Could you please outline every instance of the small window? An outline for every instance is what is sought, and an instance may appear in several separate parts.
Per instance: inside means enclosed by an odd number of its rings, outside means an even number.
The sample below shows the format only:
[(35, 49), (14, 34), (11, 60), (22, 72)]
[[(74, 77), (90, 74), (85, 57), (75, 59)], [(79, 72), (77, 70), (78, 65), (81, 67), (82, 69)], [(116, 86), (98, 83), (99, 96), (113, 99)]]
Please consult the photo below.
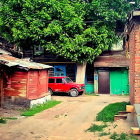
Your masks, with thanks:
[(49, 79), (49, 83), (54, 83), (54, 79)]
[(56, 83), (62, 83), (62, 79), (56, 79)]
[(40, 46), (34, 46), (34, 55), (37, 56), (44, 54), (44, 48)]
[(123, 49), (123, 39), (119, 40), (118, 41), (118, 42), (113, 44), (111, 48), (112, 51), (122, 51)]

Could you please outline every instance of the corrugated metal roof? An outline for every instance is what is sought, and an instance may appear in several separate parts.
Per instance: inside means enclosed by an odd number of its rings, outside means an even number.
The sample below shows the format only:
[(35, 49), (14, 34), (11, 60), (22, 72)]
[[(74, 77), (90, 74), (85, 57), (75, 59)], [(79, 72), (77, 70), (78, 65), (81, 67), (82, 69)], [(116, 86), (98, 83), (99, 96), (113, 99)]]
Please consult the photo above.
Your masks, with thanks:
[(2, 54), (4, 55), (0, 55), (0, 64), (3, 64), (9, 67), (16, 66), (21, 68), (24, 69), (28, 70), (29, 69), (45, 69), (52, 68), (52, 66), (42, 64), (29, 61), (25, 60), (26, 59), (21, 59), (13, 57), (14, 56), (10, 56), (7, 54)]

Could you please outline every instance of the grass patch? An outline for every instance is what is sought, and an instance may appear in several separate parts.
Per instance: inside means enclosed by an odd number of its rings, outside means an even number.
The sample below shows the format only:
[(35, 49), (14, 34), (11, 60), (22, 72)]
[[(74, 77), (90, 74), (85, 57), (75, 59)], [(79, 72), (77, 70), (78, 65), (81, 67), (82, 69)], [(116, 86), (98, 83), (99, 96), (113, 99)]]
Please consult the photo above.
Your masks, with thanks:
[(101, 136), (103, 136), (110, 135), (109, 131), (108, 133), (104, 132), (102, 132), (98, 135)]
[(42, 104), (35, 105), (35, 106), (27, 110), (20, 115), (25, 116), (32, 116), (40, 112), (42, 112), (42, 111), (53, 107), (56, 106), (56, 105), (61, 103), (61, 101), (57, 101), (53, 100), (51, 101), (47, 101), (46, 103)]
[(109, 122), (113, 122), (114, 120), (114, 115), (118, 114), (119, 111), (125, 111), (126, 109), (126, 105), (131, 104), (127, 102), (119, 102), (117, 103), (109, 104), (109, 105), (105, 107), (102, 111), (97, 114), (96, 120), (98, 121)]
[(139, 140), (133, 135), (129, 135), (125, 133), (117, 134), (116, 132), (112, 134), (111, 133), (110, 139), (115, 140)]
[(108, 126), (106, 124), (100, 125), (93, 124), (87, 131), (91, 132), (102, 131), (104, 131), (102, 130)]
[(0, 117), (0, 123), (5, 124), (7, 123), (7, 120), (17, 120), (17, 118), (15, 117)]
[(5, 117), (5, 119), (10, 120), (17, 120), (17, 118), (15, 117)]
[(0, 117), (0, 123), (5, 124), (7, 123), (5, 122), (7, 122), (5, 118)]

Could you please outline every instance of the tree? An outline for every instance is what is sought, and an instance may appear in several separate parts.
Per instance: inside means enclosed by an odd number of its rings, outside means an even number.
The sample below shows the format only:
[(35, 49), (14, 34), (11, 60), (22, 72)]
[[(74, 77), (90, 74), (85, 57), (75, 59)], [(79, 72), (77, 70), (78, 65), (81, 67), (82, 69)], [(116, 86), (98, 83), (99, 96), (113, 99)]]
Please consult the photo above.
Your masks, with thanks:
[[(30, 47), (36, 45), (40, 45), (44, 47), (52, 53), (68, 58), (76, 62), (93, 62), (94, 58), (110, 47), (116, 38), (115, 31), (116, 25), (116, 21), (126, 21), (127, 13), (134, 7), (125, 0), (70, 0), (15, 0), (1, 0), (0, 11), (0, 34), (9, 41), (18, 45), (23, 48)], [(138, 0), (135, 2), (139, 2)]]

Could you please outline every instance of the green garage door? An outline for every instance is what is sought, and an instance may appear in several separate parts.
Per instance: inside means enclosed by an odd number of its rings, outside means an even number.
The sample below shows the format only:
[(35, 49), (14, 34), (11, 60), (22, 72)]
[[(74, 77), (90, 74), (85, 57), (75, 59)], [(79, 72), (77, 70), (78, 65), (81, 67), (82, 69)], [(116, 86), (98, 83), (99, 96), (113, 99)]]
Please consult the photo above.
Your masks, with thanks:
[(94, 93), (94, 84), (88, 84), (88, 82), (85, 86), (85, 89), (86, 93)]
[(128, 74), (128, 70), (125, 68), (119, 68), (121, 69), (114, 70), (110, 72), (110, 88), (111, 94), (127, 94), (129, 93), (129, 89)]

